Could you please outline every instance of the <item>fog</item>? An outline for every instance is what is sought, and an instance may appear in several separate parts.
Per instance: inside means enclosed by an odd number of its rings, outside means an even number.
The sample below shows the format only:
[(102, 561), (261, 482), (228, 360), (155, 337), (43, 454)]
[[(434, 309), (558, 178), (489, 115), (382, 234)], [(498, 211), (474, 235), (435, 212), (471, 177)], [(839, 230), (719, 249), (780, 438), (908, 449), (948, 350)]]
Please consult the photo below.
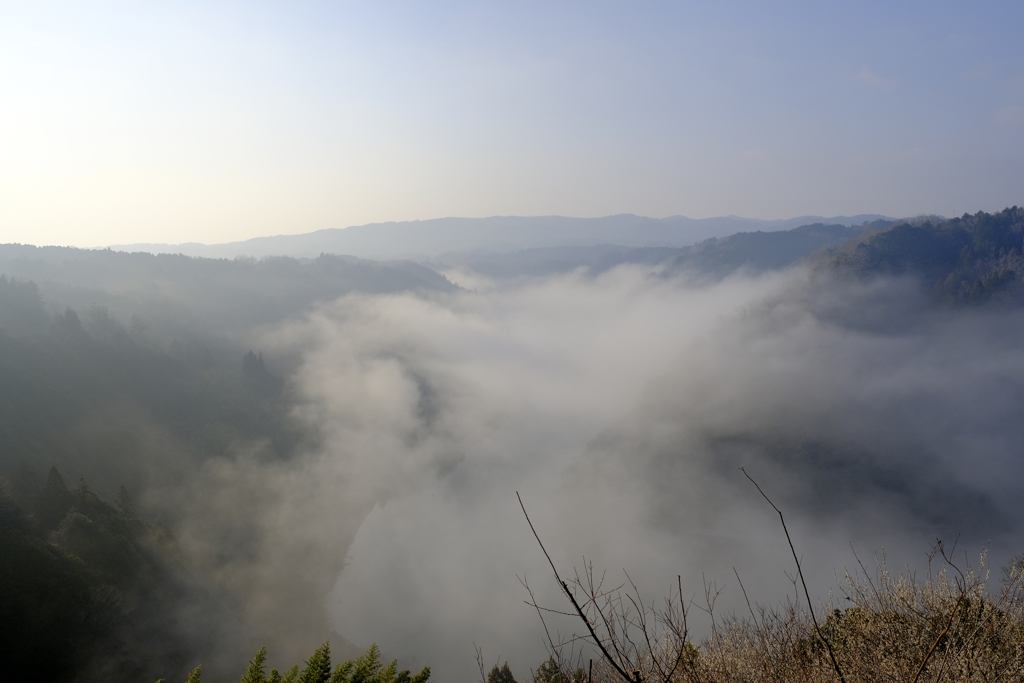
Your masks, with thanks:
[[(737, 275), (712, 283), (625, 265), (596, 277), (572, 275), (499, 285), (466, 270), (447, 273), (464, 291), (344, 296), (296, 320), (262, 327), (257, 340), (266, 354), (295, 359), (288, 389), (296, 396), (296, 417), (318, 434), (317, 445), (283, 462), (246, 447), (208, 462), (190, 483), (178, 537), (245, 600), (250, 623), (276, 623), (275, 633), (252, 633), (271, 645), (271, 661), (305, 655), (329, 627), (359, 648), (375, 642), (405, 667), (431, 665), (437, 681), (475, 679), (474, 644), (482, 647), (487, 665), (507, 659), (520, 682), (546, 657), (539, 620), (516, 576), (526, 577), (543, 603), (564, 610), (554, 580), (515, 500), (517, 490), (561, 572), (591, 561), (617, 584), (628, 570), (647, 601), (668, 594), (679, 574), (685, 591), (702, 598), (705, 579), (725, 587), (719, 611), (740, 608), (735, 567), (752, 599), (771, 604), (792, 595), (792, 561), (777, 517), (737, 468), (743, 465), (784, 511), (815, 599), (825, 600), (845, 571), (884, 554), (891, 568), (923, 568), (930, 544), (941, 537), (974, 557), (987, 546), (996, 565), (1023, 549), (1015, 508), (1022, 489), (1019, 460), (1024, 367), (1018, 351), (1024, 320), (1017, 311), (937, 310), (913, 280), (844, 281), (800, 268), (758, 276)], [(180, 493), (151, 493), (151, 502)], [(564, 634), (576, 625), (553, 622)]]

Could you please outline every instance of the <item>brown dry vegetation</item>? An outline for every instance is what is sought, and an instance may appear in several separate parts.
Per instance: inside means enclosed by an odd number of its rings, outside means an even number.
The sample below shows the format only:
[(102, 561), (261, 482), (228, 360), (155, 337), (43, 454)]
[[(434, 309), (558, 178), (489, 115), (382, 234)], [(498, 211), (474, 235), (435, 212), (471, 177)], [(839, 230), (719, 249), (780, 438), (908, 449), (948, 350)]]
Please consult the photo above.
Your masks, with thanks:
[[(736, 577), (746, 599), (747, 614), (721, 617), (714, 612), (720, 589), (705, 582), (702, 600), (684, 600), (681, 577), (677, 577), (678, 590), (665, 599), (662, 607), (645, 603), (632, 579), (609, 589), (589, 564), (569, 580), (563, 580), (552, 562), (552, 569), (573, 611), (550, 610), (537, 604), (528, 585), (522, 581), (542, 622), (553, 662), (558, 665), (557, 683), (768, 683), (805, 681), (811, 683), (925, 682), (956, 681), (987, 683), (1024, 680), (1024, 555), (993, 577), (984, 552), (976, 566), (959, 560), (938, 541), (929, 556), (926, 577), (909, 570), (893, 575), (881, 559), (873, 576), (862, 563), (858, 573), (847, 573), (827, 605), (811, 606), (797, 554), (790, 541), (797, 572), (791, 578), (795, 596), (780, 606), (752, 604), (737, 573)], [(553, 638), (544, 618), (546, 611), (577, 615), (583, 628), (567, 637)], [(710, 634), (693, 643), (689, 622), (694, 607), (710, 620)], [(586, 646), (596, 646), (599, 654), (584, 665)], [(783, 514), (764, 496), (778, 513), (789, 541)]]
[[(707, 587), (702, 605), (680, 603), (678, 593), (669, 598), (662, 609), (642, 605), (634, 588), (603, 591), (590, 572), (567, 583), (595, 631), (611, 658), (593, 661), (592, 673), (582, 666), (581, 636), (550, 643), (566, 682), (591, 679), (598, 683), (624, 683), (622, 678), (663, 683), (806, 681), (810, 682), (947, 681), (1021, 681), (1024, 677), (1024, 578), (1020, 561), (1004, 571), (1001, 583), (992, 579), (983, 555), (977, 568), (958, 567), (937, 548), (941, 569), (922, 578), (911, 572), (893, 575), (881, 563), (874, 576), (848, 574), (840, 587), (839, 602), (819, 607), (816, 614), (820, 634), (805, 603), (793, 600), (778, 607), (766, 607), (750, 603), (747, 615), (717, 618), (714, 612), (715, 589)], [(685, 616), (695, 606), (704, 611), (713, 623), (710, 635), (695, 643), (689, 640)], [(835, 665), (827, 649), (834, 651)]]

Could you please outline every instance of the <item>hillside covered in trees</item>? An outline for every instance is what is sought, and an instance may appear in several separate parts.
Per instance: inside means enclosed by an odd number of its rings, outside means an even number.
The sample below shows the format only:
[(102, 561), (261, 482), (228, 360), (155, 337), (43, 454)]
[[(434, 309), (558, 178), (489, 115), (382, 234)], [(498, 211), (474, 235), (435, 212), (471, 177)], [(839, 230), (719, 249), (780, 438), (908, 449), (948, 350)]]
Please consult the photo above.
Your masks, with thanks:
[(885, 230), (872, 231), (829, 252), (829, 264), (834, 270), (856, 274), (861, 277), (884, 275), (915, 275), (925, 279), (938, 300), (949, 305), (965, 305), (992, 302), (1024, 304), (1024, 209), (1015, 206), (993, 214), (982, 212), (946, 220), (929, 217), (899, 222)]
[[(351, 292), (382, 293), (424, 288), (450, 292), (454, 286), (428, 269), (411, 264), (386, 265), (327, 256), (311, 260), (218, 261), (183, 257), (4, 245), (0, 249), (0, 500), (0, 653), (8, 674), (22, 681), (97, 681), (181, 678), (201, 660), (211, 676), (228, 670), (250, 644), (236, 634), (255, 631), (240, 610), (239, 595), (219, 579), (216, 553), (199, 563), (181, 548), (174, 532), (196, 473), (234, 453), (251, 451), (267, 462), (285, 462), (319, 445), (317, 430), (293, 417), (295, 402), (280, 358), (275, 366), (246, 344), (257, 326), (306, 313), (318, 303)], [(325, 627), (314, 617), (311, 628), (322, 637)], [(218, 551), (230, 562), (230, 549)]]

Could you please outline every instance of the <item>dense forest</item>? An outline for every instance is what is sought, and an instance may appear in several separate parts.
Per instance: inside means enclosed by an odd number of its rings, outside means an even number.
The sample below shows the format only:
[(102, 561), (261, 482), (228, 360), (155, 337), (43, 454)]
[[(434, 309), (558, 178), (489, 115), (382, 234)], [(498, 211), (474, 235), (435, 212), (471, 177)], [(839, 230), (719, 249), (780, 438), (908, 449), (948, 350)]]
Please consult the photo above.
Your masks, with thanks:
[(981, 212), (947, 220), (929, 217), (899, 222), (885, 230), (868, 232), (861, 238), (845, 243), (830, 252), (830, 265), (833, 269), (854, 273), (862, 277), (882, 275), (912, 275), (922, 277), (931, 287), (936, 298), (947, 305), (966, 305), (993, 302), (1020, 304), (1024, 298), (1024, 209), (1015, 206), (993, 214)]
[(392, 291), (423, 286), (452, 289), (443, 278), (411, 264), (394, 267), (326, 256), (302, 263), (291, 259), (235, 262), (7, 245), (1, 248), (7, 271), (38, 276), (53, 296), (79, 302), (87, 298), (133, 310), (126, 325), (103, 304), (54, 312), (35, 281), (0, 274), (0, 556), (0, 651), (10, 674), (24, 681), (142, 680), (178, 676), (201, 660), (213, 674), (238, 620), (237, 599), (181, 553), (173, 531), (174, 509), (161, 508), (162, 523), (139, 513), (130, 493), (187, 487), (188, 478), (206, 461), (246, 444), (255, 444), (263, 458), (285, 460), (316, 445), (318, 434), (292, 417), (293, 401), (284, 379), (268, 370), (263, 355), (242, 345), (252, 326), (302, 312), (317, 302), (351, 290)]
[[(129, 493), (157, 485), (167, 486), (206, 458), (224, 451), (232, 441), (260, 439), (276, 457), (287, 458), (303, 438), (313, 438), (291, 422), (281, 381), (269, 374), (256, 357), (233, 368), (218, 368), (202, 346), (173, 344), (162, 350), (141, 325), (126, 329), (103, 308), (91, 307), (81, 319), (71, 308), (50, 320), (35, 284), (0, 277), (0, 469), (3, 497), (2, 644), (4, 660), (22, 681), (154, 679), (180, 671), (197, 655), (196, 646), (231, 619), (229, 599), (184, 562), (169, 527), (140, 517)], [(116, 495), (114, 503), (90, 487), (89, 481)], [(63, 475), (73, 473), (73, 483), (68, 486)]]

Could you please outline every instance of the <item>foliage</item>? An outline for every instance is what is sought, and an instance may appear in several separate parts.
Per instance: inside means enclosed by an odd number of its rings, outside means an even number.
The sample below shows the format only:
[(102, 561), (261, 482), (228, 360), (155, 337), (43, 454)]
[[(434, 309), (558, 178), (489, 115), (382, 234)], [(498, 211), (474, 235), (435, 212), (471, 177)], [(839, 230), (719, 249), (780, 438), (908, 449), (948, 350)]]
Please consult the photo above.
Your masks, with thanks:
[(43, 331), (49, 323), (43, 305), (42, 298), (36, 284), (30, 281), (22, 282), (0, 274), (0, 327), (16, 334), (28, 334)]
[(425, 683), (429, 678), (431, 670), (427, 666), (414, 676), (407, 670), (397, 671), (397, 659), (386, 666), (380, 661), (380, 651), (374, 643), (365, 654), (354, 660), (348, 660), (337, 667), (330, 679), (330, 683)]
[(298, 683), (327, 683), (331, 678), (331, 673), (330, 652), (329, 643), (325, 643), (321, 647), (317, 649), (307, 662), (305, 668), (300, 675), (298, 679)]
[(830, 264), (833, 269), (852, 272), (861, 276), (882, 274), (891, 275), (917, 275), (925, 278), (939, 301), (951, 306), (974, 305), (990, 302), (1024, 304), (1024, 208), (1014, 206), (994, 214), (982, 212), (948, 220), (928, 217), (913, 221), (901, 221), (887, 229), (869, 234), (833, 250)]
[(557, 660), (553, 657), (550, 657), (540, 664), (534, 674), (533, 683), (580, 683), (586, 679), (587, 675), (582, 667), (578, 667), (567, 676), (562, 671)]
[(550, 657), (539, 665), (534, 675), (534, 683), (560, 683), (562, 678), (558, 663), (553, 657)]
[[(36, 285), (0, 277), (0, 573), (0, 655), (17, 680), (38, 681), (145, 679), (153, 672), (184, 672), (186, 660), (204, 655), (208, 641), (199, 632), (225, 622), (229, 602), (209, 580), (193, 575), (179, 556), (175, 540), (167, 527), (144, 520), (128, 492), (173, 475), (174, 470), (224, 455), (234, 444), (260, 442), (270, 457), (288, 458), (307, 435), (291, 416), (292, 401), (256, 355), (255, 382), (243, 372), (244, 360), (240, 350), (229, 368), (216, 366), (197, 344), (172, 344), (168, 351), (148, 337), (147, 326), (136, 318), (126, 328), (102, 306), (48, 317)], [(99, 483), (96, 491), (83, 480), (69, 488), (60, 473), (69, 471)], [(178, 621), (200, 605), (205, 620), (185, 626)], [(115, 504), (98, 491), (116, 495)]]
[(173, 619), (168, 619), (181, 592), (189, 592), (189, 578), (178, 556), (174, 538), (164, 527), (139, 519), (126, 493), (120, 507), (103, 500), (83, 481), (70, 490), (56, 468), (51, 468), (44, 487), (16, 499), (5, 481), (0, 480), (0, 558), (0, 655), (9, 674), (22, 682), (119, 677), (142, 677), (169, 664), (164, 651), (147, 650), (145, 643), (160, 642), (170, 649), (184, 646)]
[(506, 661), (501, 668), (499, 668), (496, 664), (489, 673), (487, 677), (487, 683), (516, 683), (515, 679), (508, 666)]
[(265, 679), (264, 672), (267, 652), (265, 647), (261, 647), (255, 654), (253, 658), (250, 662), (246, 673), (242, 678), (240, 683), (264, 683)]
[[(269, 677), (264, 678), (264, 668), (267, 657), (266, 647), (261, 647), (250, 661), (247, 670), (239, 683), (426, 683), (430, 675), (430, 670), (427, 666), (418, 674), (411, 676), (409, 670), (397, 671), (397, 659), (386, 666), (381, 663), (379, 650), (375, 644), (363, 655), (356, 659), (343, 662), (332, 671), (331, 666), (329, 643), (325, 643), (315, 651), (301, 671), (297, 664), (288, 670), (283, 677), (276, 668), (271, 670)], [(201, 666), (197, 666), (191, 673), (185, 683), (199, 683), (201, 674)]]

